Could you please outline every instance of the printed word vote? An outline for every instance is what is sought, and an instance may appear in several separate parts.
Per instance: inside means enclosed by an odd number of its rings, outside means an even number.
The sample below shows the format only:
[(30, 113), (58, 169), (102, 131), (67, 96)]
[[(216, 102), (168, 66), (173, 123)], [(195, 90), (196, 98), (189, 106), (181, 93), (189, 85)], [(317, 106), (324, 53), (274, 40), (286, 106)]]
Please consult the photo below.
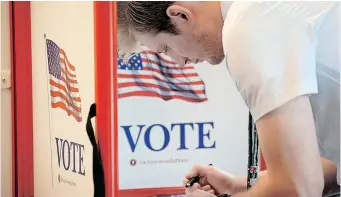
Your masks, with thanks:
[(59, 169), (61, 166), (61, 162), (63, 167), (63, 168), (68, 171), (72, 171), (73, 173), (77, 173), (81, 175), (85, 176), (85, 171), (83, 163), (84, 147), (84, 145), (74, 142), (66, 140), (59, 138), (55, 137), (56, 142), (58, 161)]
[[(138, 143), (143, 143), (149, 150), (154, 151), (161, 151), (167, 148), (169, 144), (179, 144), (177, 150), (188, 150), (186, 142), (186, 136), (190, 132), (195, 132), (197, 137), (189, 140), (197, 140), (197, 144), (195, 149), (202, 149), (215, 148), (216, 144), (214, 140), (211, 139), (210, 135), (213, 130), (214, 126), (214, 122), (200, 122), (196, 123), (173, 123), (167, 126), (162, 124), (144, 125), (137, 125), (135, 126), (131, 125), (121, 126), (124, 132), (127, 139), (132, 152), (135, 152), (137, 147)], [(173, 135), (177, 132), (179, 132), (179, 138), (177, 139), (171, 138), (171, 135)], [(163, 136), (160, 138), (151, 138), (152, 135)], [(161, 140), (161, 146), (159, 145)], [(171, 139), (174, 140), (176, 141), (171, 141)]]

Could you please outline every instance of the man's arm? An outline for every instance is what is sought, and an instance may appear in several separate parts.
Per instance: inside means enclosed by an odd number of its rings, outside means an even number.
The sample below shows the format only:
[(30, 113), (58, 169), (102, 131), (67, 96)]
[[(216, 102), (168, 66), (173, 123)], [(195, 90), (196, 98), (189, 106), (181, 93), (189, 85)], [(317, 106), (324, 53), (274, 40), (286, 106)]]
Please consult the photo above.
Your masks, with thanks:
[[(340, 190), (340, 186), (338, 185), (336, 177), (337, 175), (337, 170), (336, 166), (333, 162), (322, 157), (320, 158), (323, 169), (324, 179), (325, 184), (324, 189), (324, 194), (331, 192), (339, 191)], [(239, 191), (246, 191), (247, 181), (247, 177), (245, 176), (238, 178), (238, 184), (235, 186), (237, 187), (236, 190)], [(268, 174), (267, 170), (265, 170), (259, 172), (258, 179), (263, 179), (263, 177), (267, 178), (267, 174)]]
[(257, 129), (259, 137), (260, 147), (267, 165), (267, 174), (262, 177), (250, 190), (233, 195), (233, 197), (255, 196), (260, 197), (286, 196), (291, 197), (299, 196), (304, 197), (321, 196), (324, 184), (322, 165), (320, 159), (314, 123), (313, 116), (308, 96), (300, 96), (267, 114), (257, 121)]

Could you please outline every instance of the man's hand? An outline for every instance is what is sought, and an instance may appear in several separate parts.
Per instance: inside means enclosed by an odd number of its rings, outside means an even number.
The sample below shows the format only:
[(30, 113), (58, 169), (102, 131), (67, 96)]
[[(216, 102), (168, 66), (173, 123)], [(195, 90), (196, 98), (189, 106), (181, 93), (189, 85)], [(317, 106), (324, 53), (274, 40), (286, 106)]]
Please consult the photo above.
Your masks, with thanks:
[(185, 178), (184, 183), (186, 184), (190, 178), (197, 176), (201, 177), (199, 183), (201, 187), (205, 187), (209, 185), (214, 193), (215, 194), (232, 194), (246, 190), (246, 186), (247, 182), (246, 178), (243, 176), (235, 176), (233, 175), (216, 168), (212, 166), (202, 165), (194, 165), (190, 171), (185, 175)]
[(186, 190), (185, 194), (187, 194), (184, 196), (189, 197), (216, 197), (216, 196), (212, 194), (212, 190), (207, 190), (207, 188), (203, 188), (197, 183), (195, 183), (192, 187), (188, 187)]

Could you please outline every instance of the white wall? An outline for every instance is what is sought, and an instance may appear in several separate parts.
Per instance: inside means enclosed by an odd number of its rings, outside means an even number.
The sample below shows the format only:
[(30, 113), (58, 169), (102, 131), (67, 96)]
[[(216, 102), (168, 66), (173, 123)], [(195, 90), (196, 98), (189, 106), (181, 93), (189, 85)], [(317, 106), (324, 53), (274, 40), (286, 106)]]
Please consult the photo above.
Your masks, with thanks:
[[(86, 118), (90, 106), (94, 101), (95, 97), (94, 88), (94, 45), (93, 2), (31, 2), (32, 44), (33, 102), (34, 147), (34, 197), (72, 197), (76, 196), (89, 197), (93, 197), (92, 174), (92, 147), (88, 139), (85, 128)], [(82, 105), (82, 111), (83, 121), (78, 123), (64, 111), (58, 108), (50, 109), (50, 99), (47, 69), (48, 69), (44, 35), (46, 33), (48, 39), (50, 39), (66, 52), (68, 59), (72, 65), (76, 66), (76, 74)], [(83, 159), (82, 168), (85, 167), (85, 176), (64, 169), (62, 162), (59, 168), (57, 148), (55, 137), (84, 145)], [(79, 152), (75, 151), (77, 173), (78, 172)], [(71, 160), (71, 170), (73, 167), (73, 160)], [(73, 149), (71, 152), (71, 158), (73, 158)], [(57, 178), (61, 175), (61, 181)]]
[[(0, 117), (1, 117), (0, 143), (1, 161), (0, 176), (1, 174), (0, 185), (1, 197), (8, 197), (12, 196), (12, 156), (11, 152), (12, 148), (11, 115), (11, 89), (1, 89), (1, 104), (0, 109), (1, 113)], [(1, 5), (1, 63), (1, 71), (10, 71), (10, 40), (9, 14), (9, 2), (2, 1), (0, 5)]]

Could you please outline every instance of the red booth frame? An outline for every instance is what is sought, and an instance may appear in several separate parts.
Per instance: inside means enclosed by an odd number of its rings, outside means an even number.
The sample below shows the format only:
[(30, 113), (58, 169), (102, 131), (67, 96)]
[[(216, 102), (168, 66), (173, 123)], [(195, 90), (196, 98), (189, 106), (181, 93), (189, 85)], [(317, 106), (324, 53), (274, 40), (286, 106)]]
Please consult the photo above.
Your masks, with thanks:
[[(184, 187), (153, 188), (143, 189), (119, 190), (118, 177), (118, 139), (117, 76), (117, 56), (116, 49), (117, 41), (116, 2), (103, 2), (94, 2), (95, 64), (95, 79), (96, 87), (95, 98), (97, 105), (97, 115), (96, 122), (98, 134), (98, 140), (100, 145), (105, 175), (106, 197), (143, 197), (159, 195), (163, 195), (180, 194), (184, 192)], [(32, 89), (32, 62), (31, 39), (31, 10), (29, 1), (16, 2), (11, 1), (9, 4), (11, 65), (12, 103), (12, 197), (29, 197), (34, 196), (33, 136), (33, 112)], [(261, 156), (261, 170), (265, 169), (265, 162)]]
[(29, 197), (34, 196), (34, 184), (33, 151), (33, 126), (32, 81), (32, 68), (31, 33), (31, 20), (30, 3), (29, 1), (21, 2), (16, 2), (10, 1), (9, 4), (10, 51), (11, 83), (11, 90), (12, 126), (12, 197)]

